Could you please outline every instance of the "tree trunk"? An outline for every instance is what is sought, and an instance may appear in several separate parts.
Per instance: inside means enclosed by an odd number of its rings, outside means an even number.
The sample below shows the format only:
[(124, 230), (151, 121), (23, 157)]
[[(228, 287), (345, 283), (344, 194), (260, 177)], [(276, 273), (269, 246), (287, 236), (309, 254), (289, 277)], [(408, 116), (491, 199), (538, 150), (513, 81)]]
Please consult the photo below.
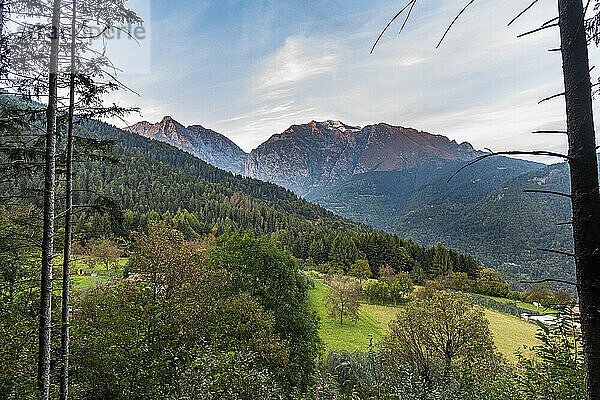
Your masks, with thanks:
[(52, 266), (53, 260), (55, 204), (56, 115), (57, 111), (57, 83), (59, 44), (60, 0), (54, 0), (53, 4), (49, 74), (48, 101), (46, 116), (45, 170), (44, 197), (41, 283), (40, 300), (39, 331), (38, 366), (38, 383), (40, 395), (43, 399), (49, 399), (50, 377), (51, 335)]
[(61, 315), (61, 353), (60, 400), (68, 400), (69, 351), (69, 341), (70, 329), (69, 325), (70, 291), (71, 255), (72, 229), (72, 212), (73, 204), (72, 193), (73, 141), (73, 125), (75, 102), (75, 70), (76, 66), (75, 55), (76, 50), (75, 46), (76, 34), (76, 0), (73, 0), (72, 5), (71, 46), (71, 59), (70, 72), (68, 126), (67, 141), (66, 176), (66, 201), (65, 224), (65, 235), (63, 269)]
[(559, 19), (565, 90), (567, 125), (569, 148), (569, 161), (571, 176), (571, 195), (573, 214), (573, 234), (574, 238), (577, 286), (579, 296), (584, 353), (586, 392), (588, 400), (600, 400), (600, 320), (600, 196), (598, 188), (598, 170), (594, 129), (586, 31), (583, 25), (584, 12), (582, 0), (559, 0)]

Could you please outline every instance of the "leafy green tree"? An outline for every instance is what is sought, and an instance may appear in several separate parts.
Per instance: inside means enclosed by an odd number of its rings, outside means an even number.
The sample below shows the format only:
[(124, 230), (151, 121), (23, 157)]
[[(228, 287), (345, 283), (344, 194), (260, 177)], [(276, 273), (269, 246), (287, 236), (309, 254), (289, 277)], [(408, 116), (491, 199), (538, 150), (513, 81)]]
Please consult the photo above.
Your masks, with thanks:
[(434, 296), (438, 292), (444, 289), (440, 282), (436, 280), (428, 280), (424, 282), (423, 286), (418, 288), (413, 292), (412, 297), (419, 299), (425, 299)]
[(408, 272), (401, 271), (397, 273), (389, 283), (389, 291), (391, 299), (395, 305), (405, 301), (412, 292), (414, 287), (413, 283)]
[(537, 304), (542, 305), (545, 307), (549, 307), (553, 301), (553, 295), (547, 284), (542, 283), (540, 284), (536, 284), (532, 286), (528, 289), (526, 293), (527, 297), (526, 298), (528, 302)]
[(340, 324), (342, 326), (344, 317), (357, 321), (359, 317), (358, 315), (360, 304), (360, 285), (353, 277), (341, 275), (334, 275), (327, 280), (327, 284), (329, 291), (324, 300), (326, 309), (328, 309), (330, 317), (335, 319), (339, 318)]
[(378, 274), (380, 279), (383, 279), (387, 281), (391, 281), (394, 277), (395, 275), (395, 271), (387, 264), (379, 268)]
[(119, 245), (114, 239), (107, 237), (103, 237), (99, 239), (91, 239), (87, 244), (86, 248), (87, 260), (92, 268), (100, 264), (107, 270), (118, 267), (118, 261), (124, 252)]
[(559, 307), (567, 307), (571, 305), (574, 301), (573, 295), (563, 290), (557, 290), (554, 294), (553, 298), (554, 296), (553, 304)]
[(354, 277), (360, 280), (367, 279), (372, 276), (371, 270), (369, 264), (367, 260), (358, 259), (350, 266), (349, 275)]
[(470, 298), (459, 293), (439, 291), (421, 300), (416, 300), (404, 309), (390, 326), (390, 332), (383, 342), (383, 349), (414, 368), (427, 382), (440, 382), (452, 376), (457, 379), (475, 369), (493, 368), (501, 363), (501, 357), (496, 353), (491, 332), (481, 307), (475, 305)]
[[(162, 224), (150, 226), (147, 234), (139, 234), (132, 258), (132, 274), (130, 278), (108, 286), (99, 286), (85, 293), (76, 306), (73, 331), (74, 338), (72, 352), (72, 391), (75, 397), (85, 399), (109, 398), (114, 399), (181, 398), (239, 399), (248, 393), (261, 394), (271, 388), (273, 393), (280, 393), (288, 365), (288, 344), (275, 330), (275, 320), (272, 312), (265, 310), (258, 299), (247, 292), (240, 292), (229, 270), (209, 269), (206, 246), (184, 241), (182, 235)], [(236, 376), (240, 386), (230, 386)]]
[(265, 238), (248, 235), (231, 234), (217, 238), (216, 246), (210, 253), (210, 265), (213, 270), (226, 270), (230, 273), (237, 291), (250, 293), (265, 310), (273, 314), (275, 331), (288, 344), (289, 358), (289, 367), (284, 371), (287, 382), (287, 389), (296, 388), (305, 389), (311, 382), (316, 360), (321, 348), (321, 344), (318, 334), (318, 316), (309, 303), (307, 282), (299, 273), (298, 265), (290, 255), (277, 249), (274, 244)]
[(501, 279), (499, 273), (493, 269), (489, 268), (485, 268), (480, 270), (477, 278), (475, 284), (475, 288), (477, 292), (482, 294), (506, 298), (509, 293), (509, 287), (508, 283)]
[(426, 272), (425, 271), (420, 264), (417, 263), (414, 267), (410, 272), (410, 275), (412, 280), (415, 284), (420, 285), (424, 284), (424, 283), (427, 278)]
[(450, 288), (458, 290), (465, 292), (471, 292), (473, 289), (474, 282), (471, 280), (466, 272), (451, 272), (447, 279), (447, 284)]

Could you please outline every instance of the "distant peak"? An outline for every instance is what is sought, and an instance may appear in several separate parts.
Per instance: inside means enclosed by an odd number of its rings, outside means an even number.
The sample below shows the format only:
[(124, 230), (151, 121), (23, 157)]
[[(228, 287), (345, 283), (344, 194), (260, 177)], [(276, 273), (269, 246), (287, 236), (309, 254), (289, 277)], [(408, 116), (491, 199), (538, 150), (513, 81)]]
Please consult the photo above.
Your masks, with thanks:
[(325, 129), (338, 131), (343, 133), (360, 131), (362, 127), (356, 126), (351, 126), (344, 123), (338, 120), (333, 120), (317, 121), (313, 120), (308, 123), (299, 125), (293, 125), (289, 128), (293, 130), (295, 127), (310, 126), (314, 130)]
[(170, 116), (165, 116), (160, 123), (162, 124), (171, 123), (175, 123), (180, 124)]

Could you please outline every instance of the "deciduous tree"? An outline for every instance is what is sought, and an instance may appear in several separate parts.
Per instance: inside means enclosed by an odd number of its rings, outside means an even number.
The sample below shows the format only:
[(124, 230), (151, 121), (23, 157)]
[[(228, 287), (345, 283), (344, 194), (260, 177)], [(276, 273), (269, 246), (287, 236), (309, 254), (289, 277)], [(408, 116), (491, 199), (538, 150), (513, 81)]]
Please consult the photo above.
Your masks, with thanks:
[(415, 301), (405, 308), (390, 326), (390, 332), (383, 342), (383, 349), (403, 361), (413, 366), (423, 378), (431, 382), (439, 382), (451, 376), (458, 377), (472, 369), (500, 363), (500, 357), (496, 353), (491, 333), (482, 308), (475, 305), (471, 299), (460, 293), (437, 291), (431, 296)]
[(344, 316), (354, 321), (358, 320), (359, 303), (360, 295), (360, 286), (356, 280), (352, 277), (340, 275), (336, 275), (327, 280), (327, 284), (329, 291), (325, 299), (325, 305), (329, 311), (329, 315), (333, 318), (339, 318), (340, 325), (343, 325)]

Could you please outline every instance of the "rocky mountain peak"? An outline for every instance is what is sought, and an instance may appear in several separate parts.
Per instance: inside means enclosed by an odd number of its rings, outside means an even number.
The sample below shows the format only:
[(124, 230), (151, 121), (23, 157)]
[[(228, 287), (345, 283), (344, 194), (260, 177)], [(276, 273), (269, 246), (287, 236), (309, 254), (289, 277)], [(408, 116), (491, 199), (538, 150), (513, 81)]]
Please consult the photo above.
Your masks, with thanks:
[(335, 120), (313, 121), (306, 124), (293, 125), (281, 134), (275, 135), (251, 152), (246, 163), (246, 174), (252, 177), (273, 182), (290, 189), (302, 196), (311, 198), (321, 191), (345, 181), (354, 175), (374, 171), (398, 171), (430, 163), (441, 163), (452, 160), (469, 160), (479, 155), (468, 143), (460, 145), (444, 136), (432, 134), (414, 129), (380, 123), (363, 127), (351, 126)]
[(124, 129), (131, 132), (156, 140), (168, 143), (197, 157), (219, 168), (227, 170), (237, 174), (244, 174), (244, 165), (247, 155), (246, 153), (228, 138), (214, 131), (205, 128), (199, 125), (194, 125), (186, 127), (178, 122), (170, 116), (165, 116), (161, 121), (154, 124), (143, 121)]

